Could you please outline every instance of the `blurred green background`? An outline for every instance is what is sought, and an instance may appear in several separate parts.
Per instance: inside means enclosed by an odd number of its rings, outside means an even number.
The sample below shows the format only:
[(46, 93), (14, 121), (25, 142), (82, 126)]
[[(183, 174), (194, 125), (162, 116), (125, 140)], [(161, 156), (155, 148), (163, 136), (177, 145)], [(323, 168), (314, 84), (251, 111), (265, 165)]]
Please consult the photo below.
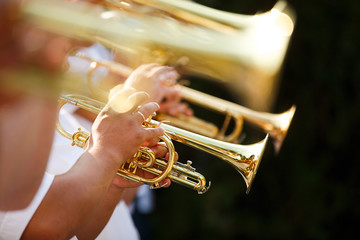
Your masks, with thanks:
[[(212, 182), (210, 190), (205, 195), (199, 195), (193, 191), (175, 184), (168, 189), (156, 190), (156, 210), (150, 215), (151, 239), (350, 239), (359, 239), (360, 233), (358, 229), (360, 213), (360, 181), (359, 177), (360, 161), (358, 148), (359, 128), (356, 124), (360, 121), (360, 61), (358, 56), (360, 52), (360, 3), (355, 0), (315, 0), (311, 1), (299, 0), (288, 0), (296, 13), (297, 21), (284, 64), (276, 103), (272, 112), (279, 113), (286, 110), (295, 104), (297, 108), (290, 130), (279, 155), (274, 154), (271, 144), (268, 145), (257, 175), (249, 195), (245, 195), (245, 185), (239, 173), (225, 163), (202, 152), (184, 149), (180, 146), (177, 150), (183, 160), (192, 159), (194, 166)], [(277, 1), (261, 0), (203, 0), (197, 2), (217, 9), (244, 14), (253, 14), (271, 9)], [(227, 93), (214, 86), (214, 92), (227, 99)], [(254, 136), (250, 127), (247, 136)], [(262, 133), (255, 132), (255, 136), (263, 137)]]

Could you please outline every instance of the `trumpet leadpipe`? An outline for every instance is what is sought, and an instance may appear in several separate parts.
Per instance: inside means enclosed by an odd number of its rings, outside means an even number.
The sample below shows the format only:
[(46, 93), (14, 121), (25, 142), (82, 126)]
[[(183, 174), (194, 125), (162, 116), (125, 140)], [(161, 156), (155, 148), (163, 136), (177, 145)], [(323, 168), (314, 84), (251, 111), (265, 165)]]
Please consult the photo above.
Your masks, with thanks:
[[(143, 124), (146, 127), (160, 127), (165, 130), (165, 134), (162, 138), (172, 152), (173, 157), (175, 150), (172, 145), (170, 139), (209, 153), (223, 160), (233, 166), (242, 176), (246, 184), (247, 190), (247, 194), (250, 190), (251, 186), (256, 174), (264, 152), (268, 137), (267, 135), (261, 142), (249, 145), (243, 145), (230, 143), (214, 139), (188, 131), (160, 122), (148, 118)], [(97, 114), (102, 110), (105, 104), (87, 97), (79, 95), (60, 96), (60, 105), (61, 107), (63, 102), (70, 103)], [(189, 171), (184, 171), (181, 173), (188, 173), (188, 177), (181, 177), (175, 180), (179, 183), (184, 184), (188, 184), (188, 186), (197, 190), (201, 193), (206, 190), (204, 180), (201, 175), (195, 174)], [(174, 174), (170, 174), (174, 166), (172, 156), (172, 163), (170, 168), (168, 163), (166, 170), (166, 174), (162, 170), (162, 174), (157, 177), (163, 179), (167, 176), (174, 178)], [(141, 182), (148, 184), (151, 184), (155, 181), (146, 179), (140, 179), (136, 176), (132, 175), (123, 175), (128, 179)], [(56, 126), (61, 129), (59, 121)], [(192, 179), (186, 183), (186, 178)], [(194, 181), (192, 177), (196, 178), (198, 182)], [(63, 135), (69, 137), (70, 134)], [(197, 188), (193, 186), (197, 184)]]
[(166, 124), (153, 120), (144, 123), (145, 126), (152, 127), (159, 127), (163, 128), (168, 136), (173, 140), (195, 148), (201, 150), (221, 159), (233, 166), (242, 176), (246, 184), (247, 189), (247, 193), (249, 192), (262, 158), (268, 138), (268, 135), (261, 141), (257, 143), (248, 145), (243, 145), (230, 143), (214, 139), (191, 132)]
[(233, 102), (218, 98), (193, 89), (182, 86), (179, 86), (182, 97), (187, 100), (203, 107), (207, 108), (212, 109), (220, 113), (228, 114), (236, 119), (240, 117), (254, 125), (264, 130), (273, 140), (275, 152), (279, 152), (280, 149), (286, 136), (294, 115), (297, 108), (294, 105), (286, 111), (280, 114), (264, 112), (256, 111)]

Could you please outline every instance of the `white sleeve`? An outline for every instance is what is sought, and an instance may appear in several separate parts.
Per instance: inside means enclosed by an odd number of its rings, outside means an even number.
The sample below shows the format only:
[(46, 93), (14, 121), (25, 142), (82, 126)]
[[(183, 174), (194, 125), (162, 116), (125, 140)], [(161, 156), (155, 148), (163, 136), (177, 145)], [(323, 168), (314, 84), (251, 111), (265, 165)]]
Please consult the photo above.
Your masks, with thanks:
[(54, 176), (47, 173), (45, 173), (41, 184), (34, 198), (30, 204), (27, 208), (21, 210), (2, 212), (0, 210), (0, 240), (16, 240), (20, 238), (27, 225), (40, 204), (42, 200), (45, 196), (53, 181)]

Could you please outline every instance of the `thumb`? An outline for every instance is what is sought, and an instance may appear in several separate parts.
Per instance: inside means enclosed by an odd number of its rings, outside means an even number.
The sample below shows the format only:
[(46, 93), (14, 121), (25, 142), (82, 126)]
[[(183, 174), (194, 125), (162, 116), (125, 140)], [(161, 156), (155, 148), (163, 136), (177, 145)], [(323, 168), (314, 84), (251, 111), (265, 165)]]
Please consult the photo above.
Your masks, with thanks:
[(109, 105), (111, 108), (113, 110), (118, 113), (123, 113), (127, 112), (134, 107), (132, 105), (128, 100), (130, 96), (136, 92), (135, 89), (131, 88), (127, 88), (119, 91), (114, 92), (110, 95), (109, 96)]
[(127, 103), (128, 101), (128, 106), (130, 107), (129, 111), (134, 112), (138, 107), (139, 106), (145, 103), (149, 98), (149, 94), (143, 91), (139, 91), (141, 92), (136, 92), (134, 93), (128, 98)]

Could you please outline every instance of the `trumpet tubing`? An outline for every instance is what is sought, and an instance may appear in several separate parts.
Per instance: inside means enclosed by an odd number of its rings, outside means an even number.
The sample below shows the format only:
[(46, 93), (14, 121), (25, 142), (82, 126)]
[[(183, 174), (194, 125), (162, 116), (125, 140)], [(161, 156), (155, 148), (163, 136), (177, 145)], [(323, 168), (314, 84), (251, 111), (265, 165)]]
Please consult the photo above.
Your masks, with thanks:
[(60, 1), (28, 0), (22, 10), (31, 20), (43, 27), (88, 41), (101, 43), (119, 53), (133, 69), (143, 63), (156, 62), (165, 65), (177, 66), (180, 72), (189, 75), (199, 75), (215, 81), (221, 81), (239, 96), (247, 106), (259, 110), (269, 110), (272, 106), (281, 67), (294, 26), (294, 17), (285, 1), (279, 1), (270, 11), (253, 15), (245, 15), (229, 13), (205, 7), (190, 1), (166, 0), (146, 0), (120, 1), (112, 0), (94, 1), (100, 5), (75, 2), (65, 4)]
[[(259, 127), (269, 134), (269, 135), (273, 140), (275, 151), (278, 153), (286, 136), (294, 115), (296, 108), (294, 105), (285, 112), (277, 114), (265, 112), (261, 112), (250, 109), (238, 104), (215, 97), (183, 86), (179, 86), (182, 97), (187, 100), (198, 105), (214, 110), (232, 117), (235, 118), (236, 126), (230, 139), (235, 140), (239, 134), (241, 130), (240, 124), (242, 119), (251, 123)], [(222, 134), (218, 137), (225, 138)]]
[[(272, 9), (266, 12), (253, 15), (234, 14), (207, 7), (191, 1), (165, 0), (132, 0), (134, 1), (124, 1), (130, 5), (125, 9), (134, 11), (140, 9), (139, 5), (148, 9), (149, 13), (155, 15), (165, 21), (169, 21), (170, 28), (163, 31), (170, 34), (170, 42), (163, 44), (149, 44), (145, 45), (148, 52), (143, 52), (141, 56), (146, 56), (138, 59), (132, 67), (136, 67), (140, 63), (157, 61), (162, 64), (176, 66), (183, 74), (202, 76), (210, 80), (223, 82), (225, 86), (249, 107), (259, 110), (267, 111), (272, 108), (275, 95), (276, 97), (279, 74), (293, 30), (295, 20), (293, 12), (286, 1), (278, 1)], [(103, 4), (114, 9), (124, 9), (122, 0), (102, 0)], [(173, 34), (171, 27), (176, 23), (177, 34)]]
[[(146, 127), (160, 127), (165, 130), (165, 134), (162, 138), (168, 146), (171, 157), (175, 155), (175, 150), (172, 145), (170, 139), (206, 152), (223, 160), (231, 165), (242, 175), (247, 187), (247, 193), (249, 192), (253, 181), (256, 174), (265, 149), (267, 138), (255, 144), (249, 145), (242, 145), (229, 143), (210, 138), (194, 133), (150, 119), (148, 119), (142, 124)], [(172, 179), (176, 182), (196, 190), (200, 193), (206, 192), (208, 188), (205, 184), (205, 178), (191, 167), (189, 161), (186, 165), (176, 164), (170, 161), (165, 165), (161, 160), (155, 160), (150, 156), (153, 166), (145, 165), (141, 163), (141, 157), (135, 156), (133, 159), (126, 162), (127, 166), (126, 170), (120, 168), (118, 173), (126, 178), (147, 184), (151, 184), (157, 187), (160, 181), (158, 179), (168, 177)], [(83, 96), (73, 95), (63, 95), (60, 98), (59, 110), (65, 103), (70, 103), (79, 107), (97, 114), (102, 110), (104, 104), (100, 102)], [(138, 166), (143, 169), (160, 175), (154, 179), (149, 180), (138, 177), (135, 173)], [(73, 140), (73, 134), (67, 133), (58, 121), (57, 128), (62, 135)], [(151, 153), (146, 155), (151, 156)]]
[[(287, 111), (277, 114), (252, 110), (236, 103), (219, 98), (181, 85), (177, 85), (180, 91), (180, 94), (182, 98), (190, 102), (211, 110), (218, 112), (226, 116), (223, 126), (220, 130), (216, 125), (198, 118), (181, 115), (175, 117), (163, 113), (157, 114), (156, 119), (159, 121), (168, 121), (170, 125), (178, 126), (187, 130), (198, 133), (202, 135), (228, 142), (236, 142), (242, 130), (243, 122), (246, 121), (258, 127), (268, 134), (272, 138), (275, 151), (277, 153), (279, 152), (286, 136), (296, 110), (295, 104)], [(75, 55), (94, 63), (92, 71), (100, 66), (106, 67), (110, 71), (126, 77), (130, 75), (133, 70), (129, 67), (122, 64), (111, 61), (97, 61), (80, 53), (79, 53)], [(235, 126), (231, 133), (227, 135), (225, 135), (228, 126), (231, 119), (234, 120)], [(94, 93), (97, 91), (92, 85), (92, 76), (88, 74), (88, 84)]]
[[(156, 160), (154, 155), (151, 150), (146, 151), (140, 148), (132, 159), (134, 161), (126, 161), (118, 170), (118, 175), (122, 176), (127, 179), (147, 184), (154, 188), (159, 188), (159, 183), (167, 177), (172, 169), (175, 162), (175, 149), (171, 140), (165, 135), (159, 138), (164, 141), (169, 151), (168, 163), (161, 173), (157, 174), (154, 178), (150, 179), (143, 178), (136, 175), (137, 167), (152, 167)], [(96, 100), (87, 98), (87, 97), (79, 95), (70, 95), (66, 96), (60, 96), (58, 111), (67, 103), (73, 104), (93, 113), (98, 114), (104, 106), (104, 104)], [(81, 148), (86, 148), (88, 141), (89, 137), (89, 133), (80, 129), (72, 134), (65, 130), (58, 119), (56, 123), (56, 128), (61, 135), (71, 140), (72, 140), (72, 145), (75, 145)], [(200, 191), (204, 189), (199, 189)]]
[(203, 151), (213, 155), (223, 160), (231, 165), (242, 175), (247, 187), (247, 193), (250, 191), (251, 185), (260, 163), (268, 137), (267, 135), (262, 141), (255, 144), (247, 145), (234, 144), (210, 138), (166, 124), (153, 120), (143, 123), (146, 127), (159, 127), (163, 128), (168, 136), (172, 139), (176, 141)]
[[(186, 164), (179, 162), (173, 165), (173, 169), (167, 177), (173, 182), (177, 183), (197, 191), (200, 195), (204, 193), (211, 187), (211, 182), (208, 183), (203, 175), (197, 172), (195, 168), (191, 166), (192, 162), (188, 160)], [(161, 174), (162, 170), (167, 166), (167, 162), (164, 161), (157, 158), (155, 167), (143, 169), (157, 175)]]
[[(92, 43), (99, 42), (117, 52), (127, 60), (132, 69), (143, 63), (156, 62), (177, 67), (180, 73), (204, 76), (212, 80), (223, 82), (239, 95), (247, 106), (258, 110), (271, 108), (277, 85), (278, 77), (294, 25), (294, 18), (285, 1), (280, 1), (268, 12), (252, 15), (244, 15), (228, 13), (208, 8), (192, 2), (175, 0), (147, 0), (119, 1), (115, 0), (97, 1), (100, 5), (84, 2), (73, 2), (38, 0), (27, 0), (21, 6), (21, 14), (30, 23), (45, 29), (62, 35)], [(243, 176), (249, 189), (262, 155), (267, 138), (255, 146), (245, 146), (237, 149), (236, 145), (227, 145), (223, 142), (180, 129), (171, 129), (171, 126), (151, 120), (149, 128), (153, 124), (168, 128), (168, 135), (177, 140), (213, 154), (233, 165)], [(260, 114), (242, 109), (242, 115), (248, 115), (253, 122), (263, 121), (267, 123), (262, 125), (264, 129), (270, 131), (272, 125), (279, 120), (275, 117), (264, 113)], [(61, 100), (87, 106), (91, 111), (98, 112), (102, 109), (97, 106), (90, 106), (95, 102), (82, 98), (78, 100), (65, 98)], [(74, 145), (86, 144), (86, 134), (80, 131), (76, 135), (70, 134)], [(247, 148), (255, 152), (251, 155)], [(186, 136), (179, 137), (180, 132)], [(288, 115), (294, 114), (292, 109)], [(171, 170), (170, 163), (167, 172)]]

